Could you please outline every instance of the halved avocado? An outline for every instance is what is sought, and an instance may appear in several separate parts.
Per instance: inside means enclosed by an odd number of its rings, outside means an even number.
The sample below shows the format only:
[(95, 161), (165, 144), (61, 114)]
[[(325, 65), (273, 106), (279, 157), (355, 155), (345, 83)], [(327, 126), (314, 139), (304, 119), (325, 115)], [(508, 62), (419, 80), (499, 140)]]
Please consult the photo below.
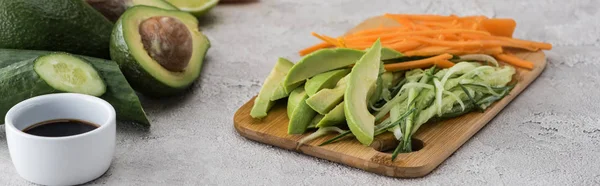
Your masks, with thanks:
[(204, 57), (210, 46), (209, 40), (199, 31), (197, 19), (189, 13), (166, 10), (142, 5), (129, 8), (115, 24), (111, 37), (110, 50), (111, 58), (116, 61), (132, 86), (141, 93), (151, 96), (170, 96), (181, 92), (188, 88), (200, 75)]
[(165, 1), (161, 0), (86, 0), (86, 2), (112, 22), (114, 22), (129, 8), (138, 5), (143, 5), (155, 7), (168, 10), (178, 10), (177, 7)]

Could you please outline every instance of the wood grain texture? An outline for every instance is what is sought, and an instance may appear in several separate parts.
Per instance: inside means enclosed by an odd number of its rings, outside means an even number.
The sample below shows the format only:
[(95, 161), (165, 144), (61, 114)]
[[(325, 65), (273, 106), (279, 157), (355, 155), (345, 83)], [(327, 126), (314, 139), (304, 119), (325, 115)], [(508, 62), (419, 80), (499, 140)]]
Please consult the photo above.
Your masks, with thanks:
[[(431, 172), (492, 119), (530, 84), (539, 76), (546, 66), (546, 59), (544, 53), (540, 51), (536, 52), (520, 51), (510, 51), (521, 58), (535, 63), (535, 68), (530, 71), (517, 68), (517, 72), (514, 77), (518, 82), (510, 94), (487, 109), (484, 113), (474, 112), (455, 118), (438, 122), (424, 124), (413, 137), (418, 141), (423, 142), (423, 148), (415, 152), (400, 154), (395, 161), (391, 162), (391, 153), (386, 152), (394, 149), (398, 143), (390, 132), (377, 136), (370, 146), (361, 145), (358, 141), (352, 138), (347, 138), (335, 143), (323, 146), (317, 145), (337, 134), (332, 134), (312, 141), (306, 144), (298, 144), (299, 140), (310, 133), (302, 135), (287, 135), (287, 128), (288, 120), (286, 112), (285, 99), (280, 101), (269, 111), (269, 115), (261, 120), (251, 118), (249, 114), (253, 104), (253, 98), (241, 107), (234, 115), (234, 126), (238, 133), (246, 138), (267, 144), (272, 145), (343, 164), (379, 174), (394, 177), (422, 177)], [(352, 29), (347, 33), (383, 25), (395, 25), (394, 21), (381, 17), (375, 17), (369, 19)]]

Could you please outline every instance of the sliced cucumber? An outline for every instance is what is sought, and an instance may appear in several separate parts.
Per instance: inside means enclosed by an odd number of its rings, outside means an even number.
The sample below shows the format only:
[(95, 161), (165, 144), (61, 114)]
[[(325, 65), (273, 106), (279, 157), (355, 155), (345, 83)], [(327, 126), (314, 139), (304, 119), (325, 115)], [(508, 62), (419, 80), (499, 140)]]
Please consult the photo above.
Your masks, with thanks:
[(42, 79), (52, 87), (58, 90), (66, 92), (85, 94), (95, 96), (102, 96), (106, 91), (106, 85), (95, 69), (86, 60), (64, 53), (54, 53), (52, 54), (44, 55), (37, 58), (34, 63), (34, 70), (40, 77)]
[[(33, 68), (33, 62), (38, 56), (54, 53), (49, 51), (21, 50), (7, 49), (0, 49), (0, 87), (12, 87), (10, 88), (0, 88), (0, 124), (3, 123), (4, 116), (10, 107), (26, 99), (40, 95), (60, 92), (50, 86), (36, 74)], [(96, 69), (106, 84), (106, 93), (99, 97), (110, 103), (116, 110), (118, 120), (135, 122), (144, 126), (150, 126), (149, 121), (135, 92), (128, 83), (120, 70), (118, 65), (113, 61), (90, 57), (76, 55), (86, 60)], [(17, 82), (14, 78), (21, 78)]]

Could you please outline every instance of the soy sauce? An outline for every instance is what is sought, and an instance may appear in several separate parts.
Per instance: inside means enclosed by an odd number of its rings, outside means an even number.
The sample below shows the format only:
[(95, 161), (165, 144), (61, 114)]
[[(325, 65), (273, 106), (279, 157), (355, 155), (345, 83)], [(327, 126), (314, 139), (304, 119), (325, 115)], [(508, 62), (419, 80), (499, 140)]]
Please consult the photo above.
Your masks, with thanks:
[(33, 135), (47, 137), (62, 137), (76, 135), (85, 133), (96, 129), (100, 126), (95, 124), (84, 121), (73, 119), (58, 119), (56, 120), (51, 120), (38, 123), (23, 129), (23, 132)]

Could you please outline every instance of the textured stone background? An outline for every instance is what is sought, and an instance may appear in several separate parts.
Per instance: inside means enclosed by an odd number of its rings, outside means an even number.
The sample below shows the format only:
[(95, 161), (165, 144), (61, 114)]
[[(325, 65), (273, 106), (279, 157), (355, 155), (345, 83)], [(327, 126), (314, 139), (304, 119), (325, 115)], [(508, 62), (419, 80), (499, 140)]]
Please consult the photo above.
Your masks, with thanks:
[[(600, 68), (598, 64), (600, 44), (600, 1), (594, 0), (447, 0), (441, 1), (427, 0), (264, 0), (257, 3), (220, 5), (201, 21), (203, 30), (212, 43), (200, 80), (187, 95), (166, 100), (143, 100), (153, 124), (149, 131), (141, 131), (121, 123), (118, 129), (117, 150), (111, 169), (102, 177), (90, 183), (99, 185), (392, 185), (600, 185), (600, 108), (599, 104)], [(519, 23), (515, 37), (554, 43), (554, 49), (547, 52), (549, 63), (544, 73), (526, 90), (492, 121), (430, 175), (420, 179), (397, 179), (377, 175), (353, 168), (246, 140), (235, 132), (232, 125), (232, 117), (236, 109), (258, 92), (262, 82), (279, 56), (299, 59), (295, 51), (318, 42), (308, 34), (312, 31), (336, 36), (368, 17), (387, 13), (430, 13), (468, 15), (481, 14), (493, 17), (512, 17)], [(16, 174), (9, 157), (3, 127), (0, 127), (0, 179), (3, 185), (30, 185)]]

